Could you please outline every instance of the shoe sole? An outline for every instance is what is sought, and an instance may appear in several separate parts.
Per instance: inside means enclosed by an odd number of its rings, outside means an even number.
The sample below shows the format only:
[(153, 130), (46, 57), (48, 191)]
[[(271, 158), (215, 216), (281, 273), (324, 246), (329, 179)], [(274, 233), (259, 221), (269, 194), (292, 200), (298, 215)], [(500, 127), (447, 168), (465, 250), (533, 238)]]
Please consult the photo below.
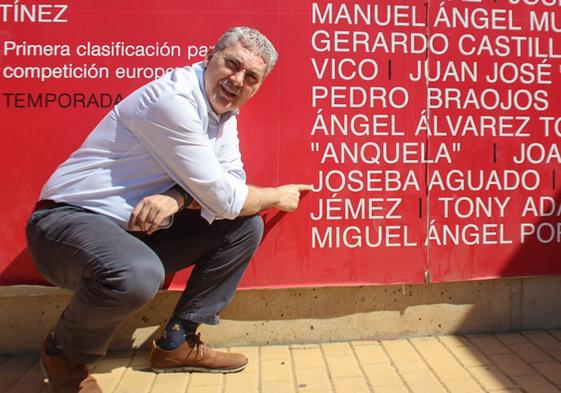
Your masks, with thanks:
[[(243, 365), (236, 368), (226, 369), (213, 369), (201, 367), (187, 366), (183, 367), (167, 368), (159, 368), (151, 367), (152, 370), (157, 373), (164, 373), (187, 372), (215, 373), (224, 373), (222, 374), (230, 373), (234, 373), (241, 372), (246, 367), (247, 363)], [(49, 378), (42, 360), (41, 358), (39, 362), (41, 370), (47, 382), (48, 391), (52, 393), (52, 389), (49, 382)]]
[(161, 368), (151, 367), (152, 370), (157, 373), (165, 373), (186, 372), (190, 372), (213, 373), (221, 373), (225, 374), (230, 373), (236, 373), (241, 371), (245, 368), (247, 364), (242, 365), (236, 368), (222, 369), (215, 369), (202, 367), (188, 366), (177, 367), (167, 368)]

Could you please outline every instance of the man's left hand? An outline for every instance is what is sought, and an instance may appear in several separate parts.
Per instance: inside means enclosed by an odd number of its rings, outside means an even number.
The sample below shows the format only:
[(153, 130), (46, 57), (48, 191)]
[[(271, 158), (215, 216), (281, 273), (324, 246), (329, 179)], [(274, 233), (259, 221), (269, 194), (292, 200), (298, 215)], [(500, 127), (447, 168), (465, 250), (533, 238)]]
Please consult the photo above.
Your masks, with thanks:
[(165, 219), (173, 215), (180, 209), (180, 205), (175, 196), (165, 195), (152, 195), (144, 198), (135, 206), (131, 213), (128, 225), (128, 230), (140, 230), (150, 235), (157, 230)]

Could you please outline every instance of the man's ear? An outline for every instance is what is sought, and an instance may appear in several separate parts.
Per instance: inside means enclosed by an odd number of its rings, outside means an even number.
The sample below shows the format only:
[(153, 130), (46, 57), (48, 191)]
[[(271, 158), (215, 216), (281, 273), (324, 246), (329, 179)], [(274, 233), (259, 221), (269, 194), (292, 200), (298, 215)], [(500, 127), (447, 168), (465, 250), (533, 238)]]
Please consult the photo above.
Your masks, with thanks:
[(207, 53), (205, 57), (204, 63), (205, 67), (206, 67), (214, 55), (214, 49), (207, 52)]

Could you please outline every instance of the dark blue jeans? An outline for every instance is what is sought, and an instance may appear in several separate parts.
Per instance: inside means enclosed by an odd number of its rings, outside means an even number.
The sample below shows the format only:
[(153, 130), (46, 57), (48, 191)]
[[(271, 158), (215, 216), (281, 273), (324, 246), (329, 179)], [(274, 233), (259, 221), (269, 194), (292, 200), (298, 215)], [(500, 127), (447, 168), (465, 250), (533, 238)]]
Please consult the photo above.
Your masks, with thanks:
[(105, 354), (110, 341), (121, 321), (151, 300), (163, 284), (165, 274), (175, 272), (194, 264), (193, 271), (174, 311), (174, 316), (201, 323), (219, 324), (218, 314), (232, 299), (243, 273), (259, 244), (263, 231), (263, 222), (260, 216), (240, 217), (234, 220), (218, 220), (210, 224), (200, 217), (200, 211), (184, 210), (175, 215), (173, 227), (157, 231), (151, 235), (127, 232), (109, 217), (69, 205), (35, 211), (30, 218), (26, 229), (29, 249), (35, 260), (37, 268), (52, 284), (72, 290), (74, 294), (55, 327), (55, 334), (66, 355), (72, 360), (81, 363), (92, 363)]

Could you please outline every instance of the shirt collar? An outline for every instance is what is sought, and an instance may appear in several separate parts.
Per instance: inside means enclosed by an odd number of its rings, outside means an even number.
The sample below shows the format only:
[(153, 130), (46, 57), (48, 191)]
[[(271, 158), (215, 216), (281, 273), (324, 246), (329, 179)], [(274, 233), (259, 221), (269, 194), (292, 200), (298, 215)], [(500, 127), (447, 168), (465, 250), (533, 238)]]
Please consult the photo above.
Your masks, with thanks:
[(200, 90), (204, 98), (207, 107), (207, 111), (210, 117), (214, 118), (218, 123), (223, 123), (230, 119), (230, 118), (239, 114), (239, 109), (232, 110), (220, 115), (214, 112), (209, 102), (205, 91), (204, 78), (205, 66), (203, 61), (194, 64), (193, 67), (197, 76), (198, 81)]

